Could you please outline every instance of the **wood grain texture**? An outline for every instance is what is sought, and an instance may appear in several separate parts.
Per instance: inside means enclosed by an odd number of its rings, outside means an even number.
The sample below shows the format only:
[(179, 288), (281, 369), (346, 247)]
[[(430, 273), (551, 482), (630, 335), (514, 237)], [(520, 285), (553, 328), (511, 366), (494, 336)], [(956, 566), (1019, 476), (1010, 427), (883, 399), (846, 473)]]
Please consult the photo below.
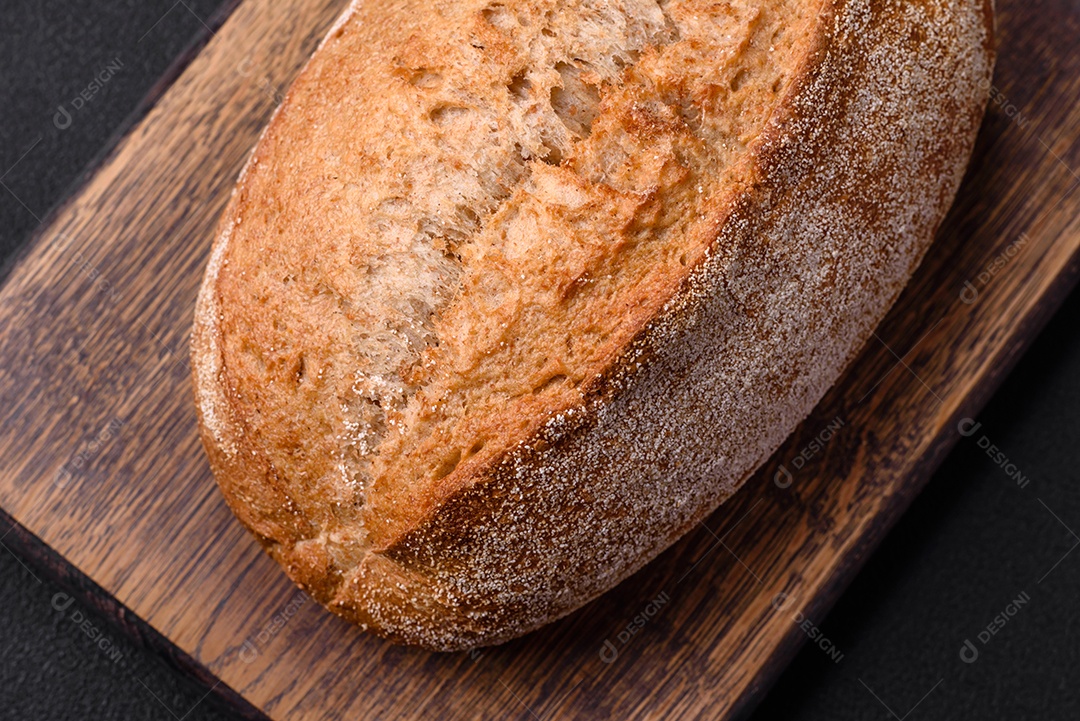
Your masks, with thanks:
[[(215, 488), (197, 438), (187, 361), (187, 341), (194, 301), (215, 223), (242, 162), (272, 107), (343, 3), (338, 0), (280, 3), (246, 0), (163, 97), (48, 224), (0, 291), (0, 401), (7, 412), (0, 433), (0, 507), (194, 660), (273, 718), (654, 718), (726, 718), (747, 710), (804, 639), (791, 617), (796, 610), (818, 620), (958, 437), (956, 421), (976, 413), (1080, 273), (1080, 106), (1080, 9), (1066, 0), (1004, 1), (999, 5), (1000, 55), (991, 108), (958, 203), (909, 289), (841, 381), (759, 474), (704, 524), (623, 585), (561, 622), (504, 646), (470, 654), (441, 655), (394, 647), (358, 632), (299, 594), (229, 514)], [(645, 615), (646, 623), (623, 644), (619, 633)]]

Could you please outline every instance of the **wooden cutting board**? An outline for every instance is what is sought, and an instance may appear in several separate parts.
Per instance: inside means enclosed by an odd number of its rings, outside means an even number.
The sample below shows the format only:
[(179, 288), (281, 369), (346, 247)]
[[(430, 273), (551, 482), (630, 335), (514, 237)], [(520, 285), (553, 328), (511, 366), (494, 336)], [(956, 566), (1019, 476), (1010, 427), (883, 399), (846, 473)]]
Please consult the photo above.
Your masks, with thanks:
[(216, 490), (196, 434), (186, 351), (193, 305), (216, 222), (243, 160), (280, 95), (343, 5), (343, 0), (244, 0), (196, 58), (63, 207), (52, 214), (0, 292), (0, 505), (13, 525), (1, 539), (77, 592), (79, 599), (114, 615), (132, 633), (165, 650), (247, 714), (286, 718), (729, 718), (749, 709), (806, 637), (792, 620), (797, 612), (818, 621), (957, 439), (958, 420), (975, 414), (1076, 281), (1080, 264), (1080, 104), (1080, 8), (1067, 0), (1001, 0), (999, 14), (1001, 52), (990, 111), (957, 205), (913, 283), (844, 378), (762, 471), (708, 521), (619, 588), (559, 623), (510, 644), (472, 654), (432, 654), (392, 646), (360, 633), (304, 598), (232, 518)]

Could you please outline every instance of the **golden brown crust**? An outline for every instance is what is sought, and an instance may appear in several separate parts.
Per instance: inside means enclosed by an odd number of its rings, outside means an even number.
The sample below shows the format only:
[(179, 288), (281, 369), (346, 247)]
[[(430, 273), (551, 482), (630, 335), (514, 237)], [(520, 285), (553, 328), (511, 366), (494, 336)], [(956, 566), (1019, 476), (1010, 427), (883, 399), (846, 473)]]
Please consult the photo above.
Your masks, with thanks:
[[(824, 4), (797, 73), (743, 160), (708, 193), (717, 201), (704, 254), (673, 286), (656, 285), (661, 304), (625, 325), (632, 341), (616, 343), (599, 374), (583, 378), (578, 390), (530, 411), (505, 439), (489, 440), (490, 454), (460, 465), (438, 483), (395, 486), (395, 493), (357, 509), (339, 487), (323, 481), (338, 454), (334, 409), (311, 408), (303, 417), (254, 417), (275, 405), (234, 377), (239, 359), (261, 354), (244, 344), (273, 334), (274, 314), (232, 316), (222, 306), (259, 292), (258, 281), (222, 271), (236, 227), (259, 210), (248, 201), (261, 181), (242, 178), (223, 223), (199, 300), (193, 342), (194, 376), (204, 440), (217, 479), (233, 510), (297, 582), (336, 612), (393, 640), (444, 650), (494, 643), (526, 632), (576, 608), (631, 574), (732, 493), (812, 408), (874, 328), (917, 266), (956, 191), (981, 117), (993, 54), (990, 4), (979, 0), (835, 1)], [(313, 348), (335, 348), (345, 332), (317, 306), (300, 316)], [(274, 122), (250, 163), (272, 160), (281, 143), (303, 140), (274, 133)], [(284, 382), (297, 371), (294, 358), (274, 356), (261, 377)], [(271, 246), (297, 268), (314, 261), (302, 243)], [(331, 97), (340, 92), (325, 62), (321, 81), (305, 85)], [(310, 104), (298, 108), (292, 91), (280, 113), (320, 120)], [(305, 477), (281, 477), (281, 468), (302, 469)], [(286, 204), (312, 189), (294, 186)], [(303, 373), (317, 372), (318, 358), (308, 358)], [(350, 21), (344, 17), (327, 42)]]

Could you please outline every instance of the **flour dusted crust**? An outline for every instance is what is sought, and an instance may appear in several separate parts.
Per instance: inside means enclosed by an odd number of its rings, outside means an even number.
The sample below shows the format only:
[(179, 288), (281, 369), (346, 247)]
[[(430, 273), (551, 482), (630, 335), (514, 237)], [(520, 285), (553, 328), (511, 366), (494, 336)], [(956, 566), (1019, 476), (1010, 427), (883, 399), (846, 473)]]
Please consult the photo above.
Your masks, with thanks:
[[(336, 24), (259, 141), (223, 220), (200, 295), (193, 334), (194, 382), (203, 438), (216, 477), (232, 509), (297, 583), (334, 612), (394, 641), (445, 651), (499, 643), (569, 613), (636, 571), (731, 495), (810, 411), (872, 332), (921, 260), (960, 182), (985, 105), (993, 59), (992, 6), (982, 0), (832, 0), (774, 3), (807, 37), (781, 48), (793, 56), (774, 68), (764, 53), (757, 74), (789, 69), (769, 107), (744, 103), (746, 147), (700, 148), (685, 129), (722, 133), (689, 102), (638, 95), (626, 102), (622, 126), (610, 119), (617, 99), (591, 109), (588, 84), (663, 73), (658, 45), (674, 46), (699, 19), (673, 0), (652, 6), (635, 0), (610, 54), (508, 79), (509, 98), (528, 95), (528, 109), (512, 116), (523, 162), (491, 161), (502, 175), (484, 180), (449, 222), (432, 212), (416, 253), (441, 250), (416, 266), (395, 267), (415, 256), (373, 255), (370, 240), (327, 236), (350, 226), (333, 214), (370, 205), (386, 215), (349, 217), (394, 239), (398, 220), (470, 178), (424, 186), (420, 197), (369, 198), (369, 187), (333, 183), (342, 158), (358, 149), (326, 113), (352, 98), (347, 78), (392, 64), (421, 93), (439, 89), (445, 74), (408, 61), (418, 39), (468, 15), (470, 46), (514, 60), (514, 47), (499, 49), (496, 30), (536, 39), (543, 2), (354, 4)], [(636, 107), (651, 104), (648, 131), (657, 148), (719, 170), (687, 188), (627, 156), (623, 196), (611, 191), (612, 214), (630, 209), (610, 228), (596, 212), (595, 236), (618, 235), (649, 211), (640, 238), (648, 264), (627, 266), (650, 281), (640, 295), (611, 280), (608, 295), (635, 299), (624, 315), (600, 314), (612, 335), (553, 367), (516, 372), (500, 387), (481, 366), (500, 351), (484, 349), (483, 315), (456, 311), (471, 269), (489, 272), (482, 261), (461, 262), (459, 247), (497, 249), (487, 237), (545, 198), (562, 208), (594, 161), (636, 128)], [(373, 317), (348, 267), (365, 267), (393, 292), (405, 282), (426, 290), (401, 307), (407, 321), (381, 334), (362, 332)], [(748, 3), (710, 3), (734, 51), (751, 53), (753, 40), (733, 36), (770, 20)], [(351, 35), (409, 17), (399, 58), (384, 47), (359, 58), (340, 52)], [(389, 133), (372, 187), (383, 188), (408, 164), (397, 130), (373, 116), (355, 134)], [(465, 102), (431, 109), (440, 144), (482, 128)], [(580, 53), (603, 42), (617, 2), (550, 3), (588, 9)], [(585, 201), (621, 181), (605, 176), (579, 188)], [(593, 293), (604, 283), (578, 269), (573, 292)], [(676, 263), (664, 253), (675, 242), (702, 251)], [(516, 291), (540, 303), (541, 291), (530, 275)], [(413, 96), (404, 92), (386, 101), (405, 117)], [(673, 237), (665, 213), (665, 201), (686, 227)], [(541, 323), (525, 354), (554, 337)], [(552, 113), (529, 103), (550, 88)], [(441, 147), (419, 131), (414, 142), (433, 154)], [(683, 114), (663, 126), (663, 104)], [(468, 329), (459, 343), (449, 333)]]

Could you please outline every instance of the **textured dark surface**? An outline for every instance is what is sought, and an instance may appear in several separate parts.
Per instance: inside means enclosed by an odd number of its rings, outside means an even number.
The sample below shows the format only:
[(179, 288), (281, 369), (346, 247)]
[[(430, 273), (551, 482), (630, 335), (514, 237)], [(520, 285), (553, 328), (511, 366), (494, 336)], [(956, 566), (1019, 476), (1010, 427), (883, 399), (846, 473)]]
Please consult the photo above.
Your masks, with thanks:
[[(1080, 590), (1080, 549), (1068, 554), (1080, 540), (1069, 531), (1080, 532), (1080, 295), (1074, 292), (977, 420), (983, 424), (973, 436), (962, 440), (838, 603), (819, 627), (844, 655), (837, 664), (812, 643), (805, 646), (759, 708), (754, 719), (890, 719), (912, 719), (1080, 719), (1080, 627), (1076, 611)], [(983, 437), (1002, 450), (1029, 481), (1022, 489), (979, 446)], [(983, 645), (976, 636), (1022, 592), (1031, 598)], [(974, 663), (962, 662), (959, 651), (968, 638), (980, 652)]]
[[(223, 0), (103, 0), (91, 3), (68, 0), (8, 0), (0, 5), (0, 181), (0, 258), (7, 260), (104, 148), (178, 57), (208, 31), (206, 25)], [(9, 262), (0, 266), (0, 274), (5, 275)]]
[[(208, 0), (112, 0), (90, 4), (66, 0), (22, 0), (0, 4), (0, 246), (0, 258), (7, 262), (39, 223), (107, 146), (154, 86), (192, 43), (200, 42), (219, 2)], [(0, 548), (0, 719), (156, 719), (183, 718), (187, 721), (233, 718), (204, 686), (176, 672), (155, 655), (133, 645), (118, 630), (77, 602), (72, 602), (37, 569), (27, 568), (12, 553)], [(72, 102), (99, 77), (107, 78), (77, 109)], [(62, 104), (71, 116), (70, 122), (57, 114)], [(0, 275), (6, 275), (8, 262), (3, 263)], [(0, 526), (0, 538), (9, 530)]]
[[(827, 619), (813, 619), (844, 657), (836, 664), (820, 649), (808, 644), (754, 718), (832, 719), (1076, 718), (1080, 711), (1080, 647), (1074, 609), (1080, 586), (1080, 552), (1064, 555), (1079, 540), (1067, 529), (1080, 530), (1078, 425), (1074, 409), (1080, 408), (1080, 298), (1075, 293), (979, 419), (983, 427), (959, 446)], [(3, 73), (0, 77), (0, 179), (10, 191), (0, 186), (0, 247), (5, 256), (26, 239), (41, 218), (100, 151), (174, 59), (201, 32), (215, 2), (113, 2), (86, 7), (74, 2), (22, 2), (3, 5)], [(39, 580), (8, 552), (0, 551), (0, 718), (181, 718), (228, 718), (197, 684), (186, 680), (77, 604), (58, 610), (57, 589)], [(59, 105), (68, 105), (108, 63), (123, 64), (62, 130), (53, 121)], [(978, 446), (984, 435), (1003, 451), (1031, 482), (1021, 489)], [(976, 637), (1021, 592), (1031, 599), (985, 646)], [(958, 654), (966, 638), (981, 651), (976, 663), (965, 664)], [(88, 618), (108, 644), (80, 629), (77, 612)]]
[(132, 645), (119, 630), (47, 580), (38, 569), (26, 566), (9, 551), (0, 554), (0, 719), (166, 719), (172, 717), (195, 721), (209, 721), (235, 718), (205, 686), (170, 668), (165, 662), (143, 648)]

